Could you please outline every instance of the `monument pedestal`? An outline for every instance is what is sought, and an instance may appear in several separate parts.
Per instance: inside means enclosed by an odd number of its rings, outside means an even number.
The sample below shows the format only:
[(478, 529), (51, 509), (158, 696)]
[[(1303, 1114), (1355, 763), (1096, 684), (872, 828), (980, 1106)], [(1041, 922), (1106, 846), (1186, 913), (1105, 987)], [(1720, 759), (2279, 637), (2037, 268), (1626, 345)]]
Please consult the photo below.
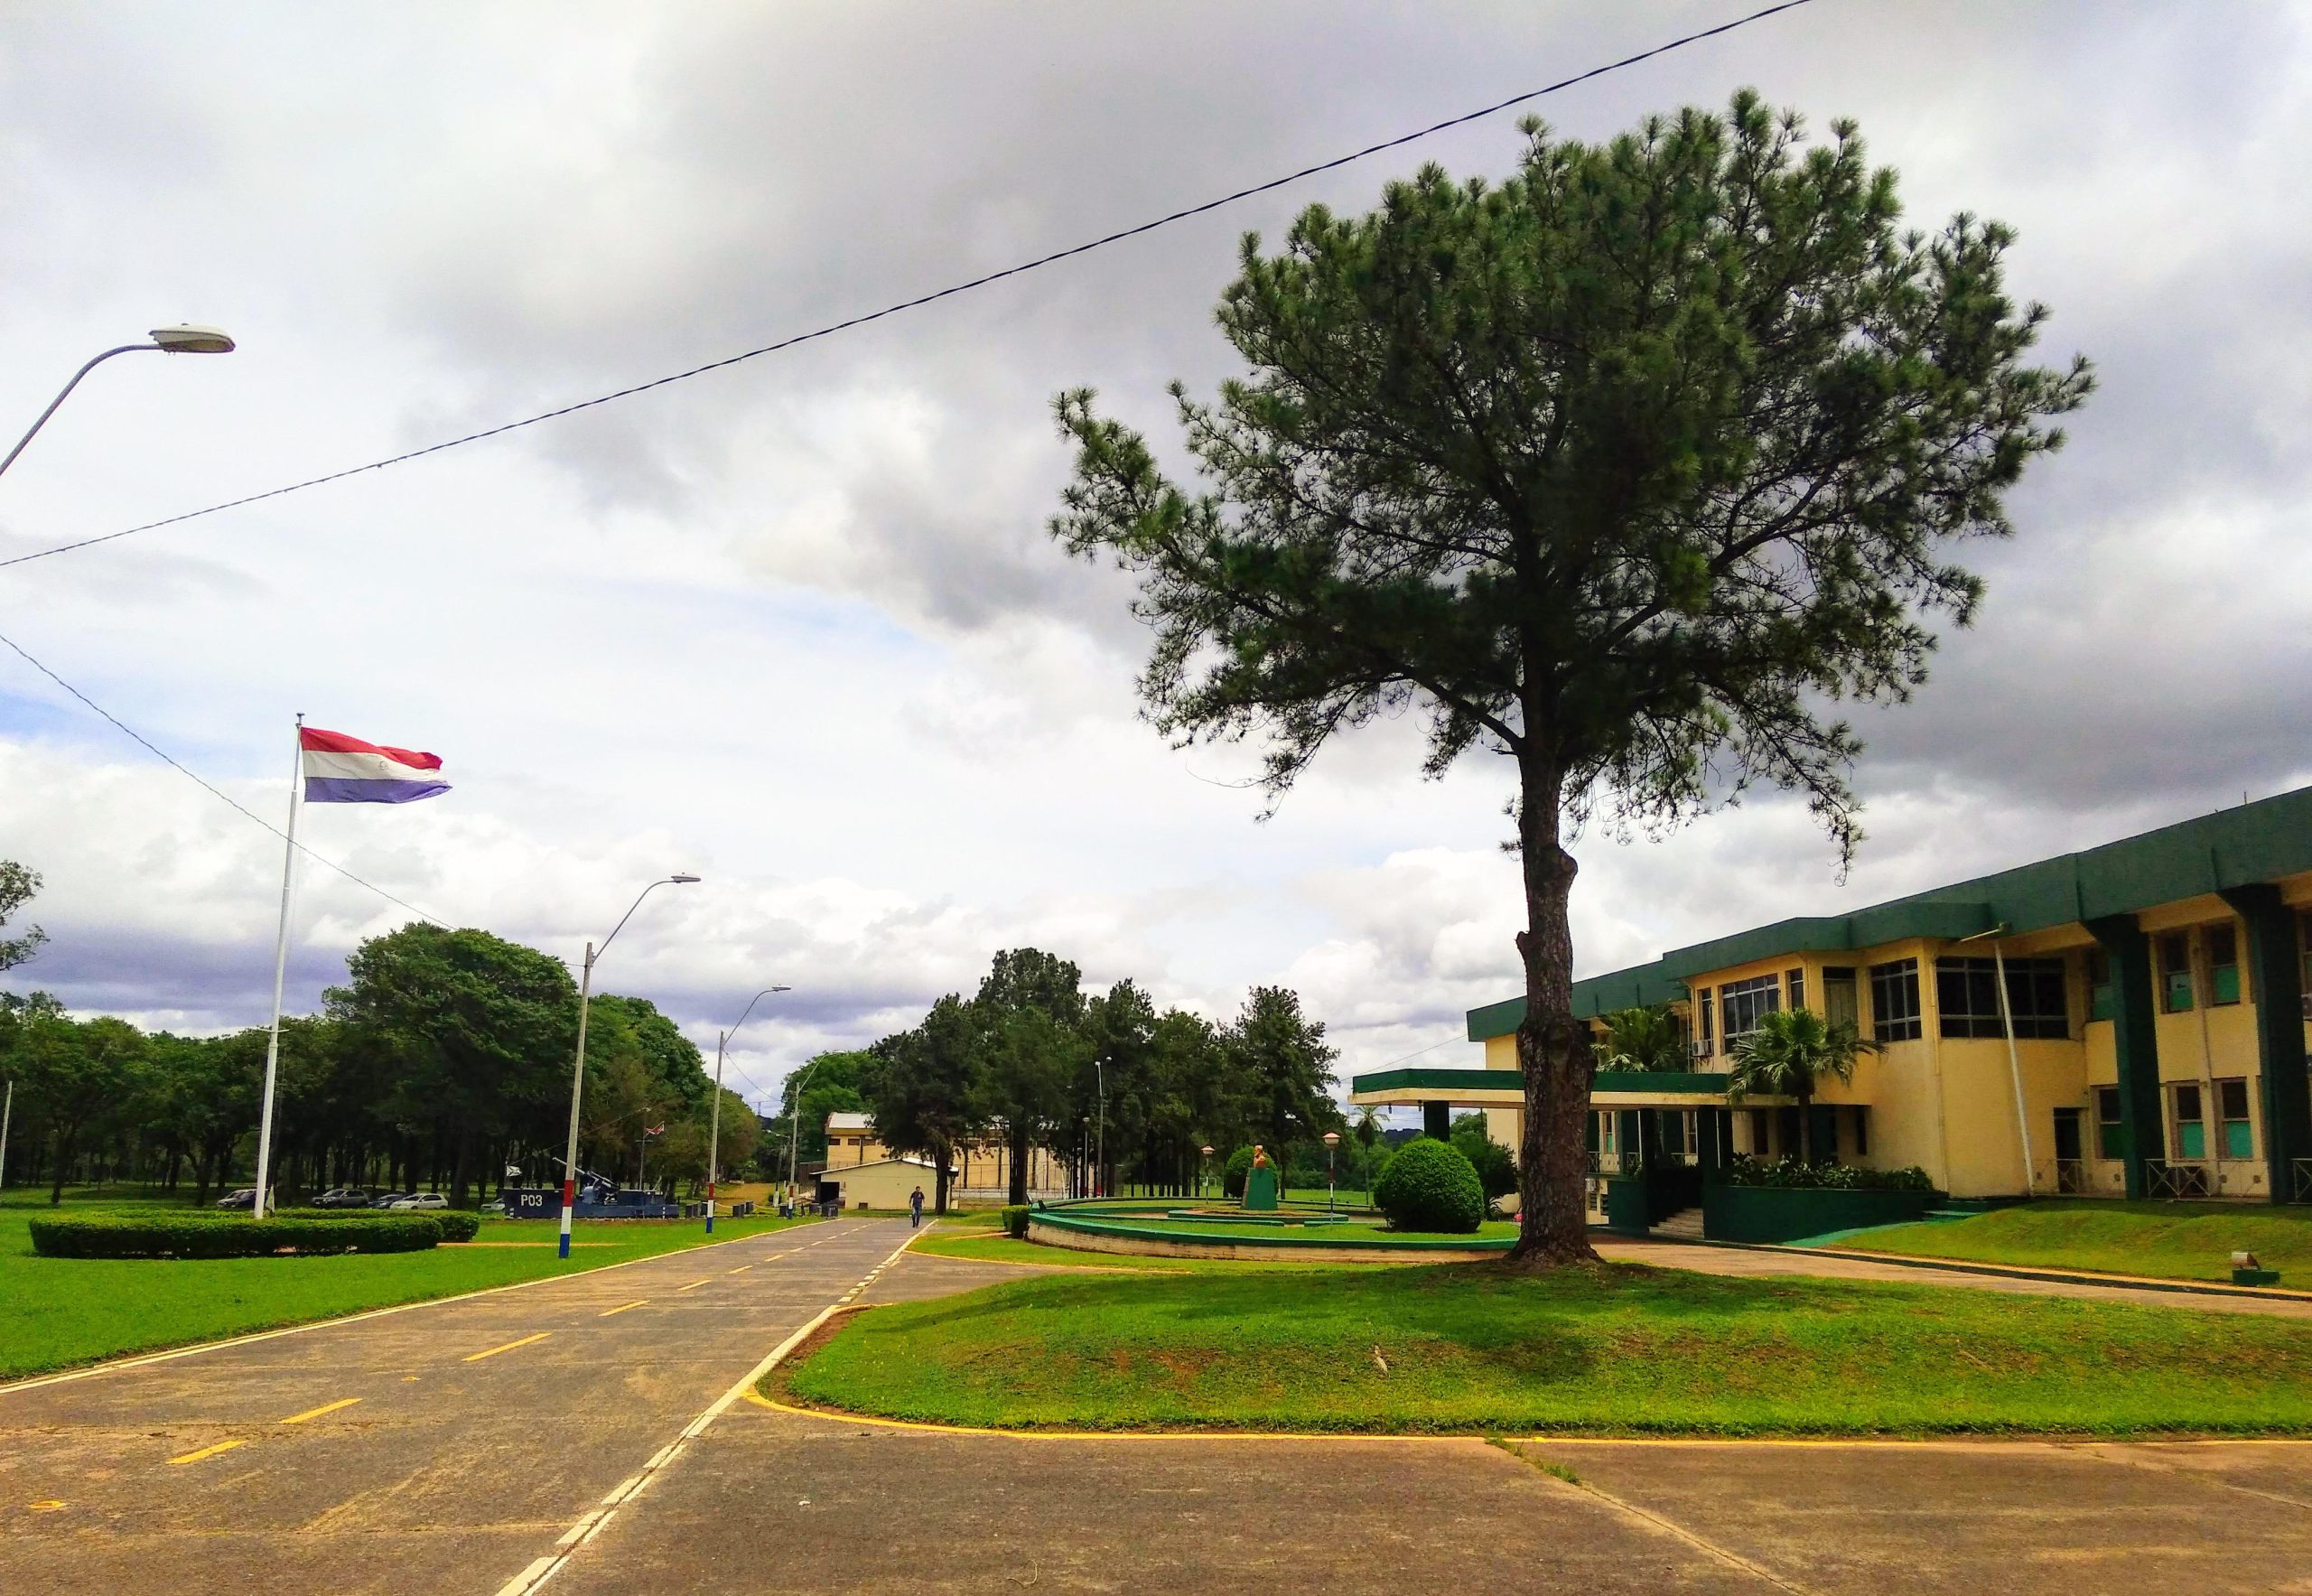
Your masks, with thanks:
[(1279, 1186), (1276, 1169), (1271, 1167), (1257, 1167), (1248, 1171), (1243, 1207), (1249, 1211), (1275, 1211), (1279, 1205)]

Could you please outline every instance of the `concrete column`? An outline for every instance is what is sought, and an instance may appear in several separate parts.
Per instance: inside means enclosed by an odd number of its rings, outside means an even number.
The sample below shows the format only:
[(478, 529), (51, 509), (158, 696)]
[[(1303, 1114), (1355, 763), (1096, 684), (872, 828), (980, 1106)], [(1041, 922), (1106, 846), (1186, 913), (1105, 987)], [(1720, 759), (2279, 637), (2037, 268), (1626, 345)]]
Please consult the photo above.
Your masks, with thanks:
[(2245, 921), (2248, 932), (2248, 955), (2259, 1047), (2260, 1094), (2270, 1201), (2282, 1204), (2295, 1199), (2294, 1159), (2312, 1157), (2312, 1089), (2308, 1089), (2302, 1012), (2301, 970), (2298, 961), (2293, 910), (2284, 904), (2275, 884), (2261, 883), (2222, 891), (2221, 896)]
[(1704, 1185), (1714, 1183), (1717, 1172), (1722, 1164), (1729, 1128), (1727, 1110), (1718, 1108), (1701, 1108), (1696, 1111), (1699, 1167)]
[(2147, 1191), (2146, 1162), (2165, 1159), (2164, 1125), (2159, 1089), (2150, 941), (2130, 914), (2095, 919), (2084, 923), (2109, 956), (2112, 978), (2113, 1020), (2121, 1111), (2121, 1138), (2126, 1197), (2141, 1199)]
[(1448, 1102), (1430, 1101), (1422, 1104), (1424, 1134), (1436, 1140), (1448, 1142), (1450, 1138), (1451, 1104)]

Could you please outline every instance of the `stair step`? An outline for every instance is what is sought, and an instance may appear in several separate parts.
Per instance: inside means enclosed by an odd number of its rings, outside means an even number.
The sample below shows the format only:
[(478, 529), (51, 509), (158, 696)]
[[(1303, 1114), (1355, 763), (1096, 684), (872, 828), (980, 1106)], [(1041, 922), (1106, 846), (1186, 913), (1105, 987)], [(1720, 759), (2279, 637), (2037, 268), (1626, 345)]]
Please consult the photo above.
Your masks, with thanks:
[(1651, 1227), (1654, 1235), (1681, 1239), (1698, 1240), (1702, 1238), (1702, 1214), (1699, 1208), (1689, 1208), (1664, 1218)]

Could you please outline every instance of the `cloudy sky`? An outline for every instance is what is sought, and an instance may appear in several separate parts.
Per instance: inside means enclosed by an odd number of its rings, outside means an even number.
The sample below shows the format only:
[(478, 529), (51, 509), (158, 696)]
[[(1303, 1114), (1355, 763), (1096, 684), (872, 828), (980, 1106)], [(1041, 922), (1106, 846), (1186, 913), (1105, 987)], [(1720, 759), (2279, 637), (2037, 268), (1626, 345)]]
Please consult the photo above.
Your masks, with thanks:
[[(741, 1088), (769, 1088), (796, 1060), (906, 1024), (1004, 946), (1033, 942), (1217, 1016), (1255, 982), (1297, 986), (1356, 1067), (1468, 1059), (1460, 1012), (1513, 992), (1516, 889), (1491, 761), (1421, 781), (1412, 725), (1384, 725), (1337, 748), (1265, 824), (1242, 753), (1173, 751), (1135, 718), (1140, 636), (1115, 575), (1067, 561), (1041, 529), (1068, 465), (1046, 407), (1068, 385), (1159, 429), (1166, 379), (1207, 387), (1232, 369), (1209, 313), (1245, 228), (1273, 235), (1307, 202), (1361, 209), (1420, 160), (1498, 175), (1520, 147), (1506, 115), (1023, 278), (515, 435), (0, 574), (0, 630), (156, 743), (270, 820), (285, 808), (291, 718), (443, 754), (457, 790), (427, 805), (310, 810), (311, 845), (424, 911), (574, 957), (653, 875), (686, 868), (705, 884), (657, 894), (603, 964), (602, 985), (657, 999), (705, 1046), (760, 985), (794, 986), (734, 1052)], [(771, 341), (1356, 148), (1742, 14), (1745, 5), (747, 5), (11, 6), (0, 16), (0, 428), (12, 439), (88, 354), (179, 319), (226, 325), (243, 346), (228, 359), (117, 359), (96, 372), (0, 484), (0, 555), (99, 534), (456, 435)], [(1663, 839), (1584, 838), (1575, 933), (1585, 974), (1783, 914), (1826, 911), (2098, 841), (2307, 780), (2312, 228), (2298, 165), (2312, 135), (2312, 13), (2282, 5), (1818, 4), (1551, 98), (1540, 108), (1565, 134), (1605, 137), (1648, 112), (1753, 87), (1822, 123), (1852, 115), (1925, 226), (1964, 208), (2016, 225), (2015, 287), (2055, 308), (2046, 355), (2091, 354), (2102, 388), (2013, 505), (2020, 537), (1979, 554), (1991, 597), (1913, 705), (1866, 720), (1869, 843), (1849, 881), (1799, 807), (1764, 797)], [(280, 844), (0, 651), (0, 853), (41, 871), (48, 951), (5, 979), (149, 1024), (219, 1030), (266, 1019)], [(308, 870), (298, 894), (291, 1003), (312, 1006), (353, 943), (406, 917), (363, 888)]]

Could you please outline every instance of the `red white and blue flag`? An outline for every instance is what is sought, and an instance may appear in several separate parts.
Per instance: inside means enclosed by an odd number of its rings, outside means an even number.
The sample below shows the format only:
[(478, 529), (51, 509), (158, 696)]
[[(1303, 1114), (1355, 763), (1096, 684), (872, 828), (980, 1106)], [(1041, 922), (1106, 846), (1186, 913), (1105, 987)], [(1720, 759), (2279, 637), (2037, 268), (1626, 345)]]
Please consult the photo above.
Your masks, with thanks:
[(305, 801), (329, 803), (402, 803), (429, 798), (450, 789), (441, 778), (442, 761), (435, 754), (371, 743), (338, 733), (303, 726), (299, 732)]

